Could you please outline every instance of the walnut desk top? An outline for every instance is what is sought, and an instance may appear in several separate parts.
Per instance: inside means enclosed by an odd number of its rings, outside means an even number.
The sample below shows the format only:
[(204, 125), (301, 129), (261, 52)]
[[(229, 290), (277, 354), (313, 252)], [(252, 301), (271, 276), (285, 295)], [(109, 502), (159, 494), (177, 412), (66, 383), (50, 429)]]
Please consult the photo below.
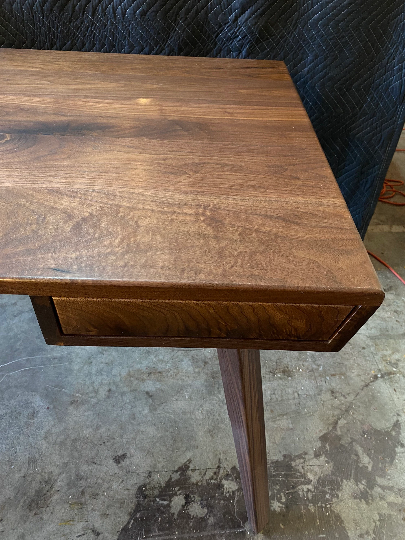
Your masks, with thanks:
[(0, 49), (0, 292), (33, 295), (41, 323), (41, 310), (53, 310), (57, 322), (50, 328), (42, 327), (49, 343), (72, 344), (205, 346), (309, 350), (336, 350), (343, 346), (384, 299), (377, 278), (308, 118), (283, 62)]
[(30, 294), (45, 339), (49, 344), (199, 347), (218, 347), (221, 372), (234, 437), (248, 516), (253, 532), (261, 531), (270, 519), (259, 349), (339, 351), (382, 302), (384, 296), (366, 252), (286, 68), (283, 62), (0, 49), (0, 293)]

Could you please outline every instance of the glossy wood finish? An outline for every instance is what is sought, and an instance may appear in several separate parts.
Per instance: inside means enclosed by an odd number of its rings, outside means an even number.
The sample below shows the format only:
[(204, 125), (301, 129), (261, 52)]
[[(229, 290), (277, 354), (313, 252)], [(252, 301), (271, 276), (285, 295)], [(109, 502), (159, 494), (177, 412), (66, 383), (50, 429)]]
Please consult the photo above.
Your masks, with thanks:
[(255, 533), (262, 531), (269, 521), (269, 497), (263, 400), (260, 359), (260, 352), (255, 350), (240, 350), (218, 349), (219, 361), (227, 406), (232, 428), (239, 466), (246, 507), (250, 523)]
[(39, 296), (140, 298), (151, 297), (181, 300), (212, 300), (359, 305), (378, 305), (383, 298), (379, 284), (311, 125), (283, 62), (270, 61), (161, 57), (67, 52), (0, 49), (1, 86), (0, 91), (0, 291)]
[(272, 304), (239, 302), (207, 302), (143, 300), (117, 300), (53, 298), (54, 303), (63, 333), (100, 336), (189, 337), (206, 337), (235, 339), (328, 340), (352, 311), (352, 306), (331, 306)]

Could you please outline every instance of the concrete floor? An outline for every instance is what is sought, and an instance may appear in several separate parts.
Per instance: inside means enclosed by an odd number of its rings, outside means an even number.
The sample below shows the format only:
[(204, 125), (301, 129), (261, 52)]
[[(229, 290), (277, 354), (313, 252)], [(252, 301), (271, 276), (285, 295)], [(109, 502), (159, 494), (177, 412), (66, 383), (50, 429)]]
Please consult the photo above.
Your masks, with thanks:
[[(253, 538), (245, 529), (246, 518), (231, 431), (226, 410), (215, 350), (80, 348), (46, 347), (27, 297), (5, 296), (0, 297), (0, 540), (91, 540), (189, 539), (224, 540)], [(383, 306), (340, 353), (306, 353), (262, 352), (262, 362), (272, 515), (269, 530), (257, 539), (400, 540), (405, 538), (405, 286), (377, 262), (377, 272), (387, 295)], [(396, 270), (405, 278), (405, 208), (379, 204), (366, 238), (367, 247), (393, 264)], [(397, 152), (388, 177), (405, 179), (405, 154)]]

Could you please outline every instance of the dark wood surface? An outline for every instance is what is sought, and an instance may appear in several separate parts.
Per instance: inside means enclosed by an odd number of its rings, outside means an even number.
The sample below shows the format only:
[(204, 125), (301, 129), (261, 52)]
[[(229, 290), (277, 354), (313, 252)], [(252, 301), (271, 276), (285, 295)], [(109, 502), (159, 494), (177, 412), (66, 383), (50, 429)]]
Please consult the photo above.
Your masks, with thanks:
[(273, 304), (238, 302), (206, 302), (147, 300), (118, 300), (53, 298), (62, 330), (66, 334), (76, 334), (102, 336), (122, 336), (203, 337), (244, 339), (329, 340), (353, 309), (351, 306), (332, 306)]
[(251, 525), (256, 533), (266, 525), (269, 515), (265, 437), (259, 351), (246, 349), (339, 350), (383, 301), (383, 292), (288, 72), (283, 62), (0, 49), (0, 293), (31, 294), (33, 305), (47, 344), (73, 345), (218, 347), (222, 378), (238, 456), (245, 499)]
[[(328, 341), (323, 340), (265, 339), (248, 339), (205, 337), (196, 336), (192, 337), (138, 336), (122, 336), (79, 334), (67, 334), (63, 332), (53, 298), (49, 297), (31, 297), (32, 302), (45, 340), (49, 345), (88, 346), (163, 347), (174, 347), (231, 348), (283, 350), (330, 352), (339, 351), (364, 323), (376, 310), (377, 306), (356, 306)], [(269, 327), (269, 334), (273, 330)]]
[(260, 352), (255, 350), (240, 350), (218, 349), (219, 361), (227, 406), (232, 428), (241, 477), (242, 484), (249, 521), (255, 533), (262, 531), (269, 521), (269, 494), (267, 468), (266, 445), (261, 374), (260, 357)]
[(159, 57), (129, 55), (0, 49), (0, 206), (0, 291), (41, 296), (139, 298), (281, 302), (378, 306), (384, 295), (303, 107), (283, 62), (268, 61)]

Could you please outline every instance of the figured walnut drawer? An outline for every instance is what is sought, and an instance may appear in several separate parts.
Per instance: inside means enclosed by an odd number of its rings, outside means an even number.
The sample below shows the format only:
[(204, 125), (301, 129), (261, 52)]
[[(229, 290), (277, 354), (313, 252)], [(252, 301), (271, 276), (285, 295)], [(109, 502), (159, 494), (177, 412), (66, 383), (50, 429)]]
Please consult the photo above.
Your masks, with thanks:
[(255, 303), (159, 300), (92, 299), (85, 298), (53, 298), (62, 332), (68, 335), (135, 337), (170, 337), (286, 340), (328, 340), (352, 311), (353, 306)]

